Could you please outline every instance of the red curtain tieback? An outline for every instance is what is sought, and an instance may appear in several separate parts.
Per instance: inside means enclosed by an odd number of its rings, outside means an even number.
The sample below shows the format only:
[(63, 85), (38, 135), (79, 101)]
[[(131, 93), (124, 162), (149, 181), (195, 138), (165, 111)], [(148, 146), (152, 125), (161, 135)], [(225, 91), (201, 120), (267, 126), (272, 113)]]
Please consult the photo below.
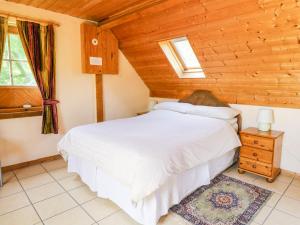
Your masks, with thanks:
[(59, 103), (59, 101), (54, 99), (43, 99), (43, 105), (51, 105), (49, 106), (55, 105)]

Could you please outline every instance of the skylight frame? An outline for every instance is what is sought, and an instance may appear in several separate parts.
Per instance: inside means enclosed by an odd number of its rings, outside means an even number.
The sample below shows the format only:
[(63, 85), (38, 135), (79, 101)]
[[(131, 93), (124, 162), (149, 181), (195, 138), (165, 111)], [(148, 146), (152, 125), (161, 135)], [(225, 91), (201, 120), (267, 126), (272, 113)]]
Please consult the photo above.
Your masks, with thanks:
[[(170, 63), (177, 74), (179, 78), (204, 78), (206, 77), (204, 72), (201, 66), (200, 62), (195, 53), (187, 37), (183, 36), (185, 37), (181, 37), (168, 40), (159, 42), (159, 44), (167, 58)], [(190, 68), (186, 66), (184, 61), (182, 57), (174, 44), (175, 41), (180, 41), (182, 40), (186, 40), (189, 44), (193, 52), (194, 56), (198, 62), (199, 63), (199, 67), (195, 68)]]

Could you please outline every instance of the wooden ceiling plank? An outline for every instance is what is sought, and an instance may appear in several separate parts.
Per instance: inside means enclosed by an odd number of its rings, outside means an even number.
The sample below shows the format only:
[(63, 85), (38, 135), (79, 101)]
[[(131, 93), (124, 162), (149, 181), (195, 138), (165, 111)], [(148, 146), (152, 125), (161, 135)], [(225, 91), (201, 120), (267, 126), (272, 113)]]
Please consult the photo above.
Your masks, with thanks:
[(100, 22), (99, 25), (102, 29), (111, 29), (112, 27), (120, 25), (126, 22), (132, 21), (133, 20), (137, 18), (139, 12), (143, 10), (166, 1), (167, 0), (148, 0), (148, 1), (130, 8), (126, 9), (119, 13), (115, 15), (110, 16), (109, 18), (105, 20)]
[(82, 10), (76, 14), (80, 17), (84, 16), (87, 12), (88, 13), (90, 17), (95, 19), (96, 21), (100, 21), (110, 16), (120, 12), (129, 7), (139, 4), (144, 1), (148, 1), (146, 0), (135, 0), (131, 1), (123, 0), (113, 0), (109, 1), (102, 1), (89, 6), (89, 7), (86, 6), (82, 8)]

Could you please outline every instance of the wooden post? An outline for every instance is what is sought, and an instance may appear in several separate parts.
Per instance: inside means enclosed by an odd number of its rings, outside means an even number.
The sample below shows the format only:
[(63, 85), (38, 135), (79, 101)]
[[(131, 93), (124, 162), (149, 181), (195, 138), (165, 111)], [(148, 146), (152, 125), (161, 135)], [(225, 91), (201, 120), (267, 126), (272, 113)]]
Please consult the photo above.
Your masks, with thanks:
[(95, 75), (96, 91), (96, 100), (97, 118), (97, 122), (102, 122), (104, 120), (103, 99), (103, 80), (102, 75)]

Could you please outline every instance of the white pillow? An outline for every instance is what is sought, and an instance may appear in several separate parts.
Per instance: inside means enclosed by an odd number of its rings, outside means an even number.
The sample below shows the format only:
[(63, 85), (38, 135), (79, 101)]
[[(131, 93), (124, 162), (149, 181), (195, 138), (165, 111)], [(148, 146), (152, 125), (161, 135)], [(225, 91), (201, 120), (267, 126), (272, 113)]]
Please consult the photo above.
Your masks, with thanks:
[(232, 119), (241, 113), (239, 112), (241, 111), (228, 107), (220, 107), (204, 106), (196, 105), (198, 106), (194, 106), (187, 111), (186, 113), (194, 115), (198, 115), (208, 117), (227, 120)]
[(152, 108), (155, 110), (166, 110), (178, 112), (183, 113), (187, 113), (187, 112), (192, 110), (193, 107), (194, 106), (188, 103), (170, 102), (162, 102), (157, 104)]

